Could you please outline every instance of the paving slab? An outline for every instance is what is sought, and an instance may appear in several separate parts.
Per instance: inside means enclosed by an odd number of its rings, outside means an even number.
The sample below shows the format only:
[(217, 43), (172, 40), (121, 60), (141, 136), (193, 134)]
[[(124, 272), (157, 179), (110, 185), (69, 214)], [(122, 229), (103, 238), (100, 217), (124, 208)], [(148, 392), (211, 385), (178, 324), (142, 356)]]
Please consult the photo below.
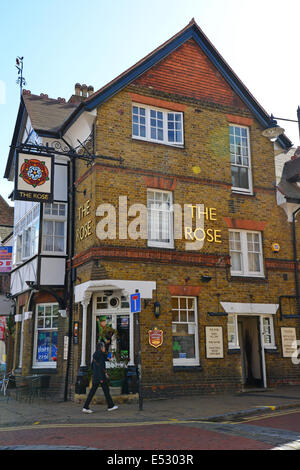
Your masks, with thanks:
[(31, 403), (24, 401), (17, 401), (13, 398), (6, 400), (1, 397), (0, 402), (0, 427), (32, 425), (36, 423), (40, 425), (44, 424), (101, 423), (127, 423), (138, 422), (136, 423), (184, 420), (190, 421), (205, 420), (212, 421), (239, 420), (244, 416), (248, 416), (260, 413), (270, 413), (275, 410), (300, 407), (300, 386), (284, 386), (272, 389), (263, 389), (238, 393), (202, 396), (186, 396), (164, 399), (143, 399), (141, 410), (137, 399), (123, 402), (118, 404), (118, 410), (109, 412), (104, 403), (97, 403), (90, 407), (95, 411), (91, 414), (82, 414), (82, 404), (71, 401), (54, 402), (49, 398)]

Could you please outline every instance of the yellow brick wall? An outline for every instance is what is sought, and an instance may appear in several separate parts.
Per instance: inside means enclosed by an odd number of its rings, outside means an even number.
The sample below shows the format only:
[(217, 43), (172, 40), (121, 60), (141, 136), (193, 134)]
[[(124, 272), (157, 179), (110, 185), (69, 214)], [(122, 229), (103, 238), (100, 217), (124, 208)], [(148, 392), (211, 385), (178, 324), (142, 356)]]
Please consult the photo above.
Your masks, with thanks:
[[(228, 229), (224, 217), (267, 222), (263, 234), (263, 253), (265, 259), (283, 262), (272, 269), (265, 269), (265, 279), (251, 279), (231, 278), (229, 269), (219, 265), (210, 266), (193, 264), (193, 250), (187, 262), (178, 263), (156, 262), (157, 249), (152, 249), (153, 259), (137, 261), (99, 258), (99, 262), (107, 274), (107, 278), (156, 281), (158, 298), (162, 306), (162, 316), (156, 321), (153, 312), (153, 304), (148, 305), (141, 315), (141, 333), (143, 376), (145, 384), (169, 384), (171, 390), (173, 385), (179, 382), (204, 383), (213, 390), (218, 382), (238, 383), (241, 379), (241, 358), (239, 354), (229, 354), (227, 344), (227, 317), (209, 317), (206, 312), (218, 309), (218, 293), (220, 301), (254, 303), (278, 303), (279, 295), (291, 295), (295, 293), (294, 275), (292, 265), (286, 266), (284, 262), (293, 260), (291, 224), (287, 222), (285, 212), (276, 205), (274, 157), (272, 144), (261, 135), (262, 128), (251, 114), (238, 109), (213, 105), (194, 100), (183, 99), (141, 88), (131, 86), (113, 97), (98, 109), (96, 125), (96, 143), (97, 154), (125, 158), (122, 165), (97, 160), (93, 167), (88, 170), (81, 161), (77, 169), (79, 191), (86, 189), (86, 196), (78, 192), (76, 210), (90, 200), (90, 214), (80, 220), (76, 219), (77, 228), (87, 221), (91, 221), (89, 236), (76, 241), (76, 256), (85, 254), (87, 258), (77, 259), (77, 283), (89, 281), (91, 274), (90, 263), (96, 262), (94, 257), (88, 257), (89, 250), (94, 247), (121, 247), (147, 249), (147, 240), (99, 240), (96, 235), (96, 226), (100, 219), (94, 215), (99, 204), (109, 203), (118, 208), (119, 196), (128, 196), (128, 205), (147, 202), (147, 184), (145, 177), (152, 175), (163, 175), (174, 179), (177, 183), (173, 193), (173, 202), (179, 204), (202, 204), (216, 209), (217, 221), (208, 221), (208, 226), (221, 231), (222, 244), (205, 242), (201, 252), (220, 256), (229, 254)], [(187, 106), (184, 115), (184, 148), (179, 148), (135, 140), (131, 136), (131, 99), (129, 93), (132, 89), (136, 93), (181, 102)], [(168, 285), (203, 286), (198, 301), (198, 311), (201, 373), (173, 372), (172, 357), (171, 298)], [(253, 123), (250, 128), (250, 141), (254, 195), (232, 194), (229, 146), (229, 137), (227, 113), (253, 118)], [(280, 321), (278, 312), (274, 321), (277, 353), (266, 353), (267, 375), (275, 381), (288, 376), (292, 380), (300, 379), (298, 369), (291, 365), (291, 360), (282, 357), (280, 326), (295, 326), (299, 338), (299, 320), (287, 319)], [(223, 326), (224, 359), (206, 359), (204, 326)], [(164, 344), (156, 350), (148, 344), (148, 330), (155, 325), (164, 330)], [(175, 251), (186, 252), (184, 240), (175, 240)], [(204, 272), (212, 277), (211, 283), (201, 285), (201, 276)], [(273, 254), (271, 247), (273, 242), (278, 242), (281, 248), (279, 253)], [(200, 168), (199, 174), (192, 171), (195, 166)], [(287, 274), (287, 280), (283, 280), (283, 274)]]

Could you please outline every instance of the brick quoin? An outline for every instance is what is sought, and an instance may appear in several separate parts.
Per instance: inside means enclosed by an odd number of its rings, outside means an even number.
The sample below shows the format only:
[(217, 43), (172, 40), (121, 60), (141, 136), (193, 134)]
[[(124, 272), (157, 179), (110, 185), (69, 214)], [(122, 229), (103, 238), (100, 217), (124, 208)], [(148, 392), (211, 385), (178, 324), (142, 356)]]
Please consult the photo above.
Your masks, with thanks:
[(142, 86), (152, 87), (158, 90), (198, 99), (203, 99), (210, 102), (225, 105), (234, 106), (243, 109), (247, 109), (244, 104), (231, 88), (193, 39), (191, 39), (181, 46), (157, 65), (153, 67), (136, 80), (134, 84)]

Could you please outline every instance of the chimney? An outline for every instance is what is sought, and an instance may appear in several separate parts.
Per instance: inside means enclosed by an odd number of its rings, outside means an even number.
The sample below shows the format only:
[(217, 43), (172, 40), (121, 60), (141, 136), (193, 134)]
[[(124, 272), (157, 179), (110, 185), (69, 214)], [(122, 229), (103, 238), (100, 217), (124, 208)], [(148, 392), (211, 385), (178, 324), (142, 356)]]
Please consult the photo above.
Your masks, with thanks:
[(75, 86), (75, 94), (73, 94), (70, 98), (68, 102), (71, 103), (78, 103), (85, 100), (86, 99), (94, 93), (94, 87), (90, 85), (89, 87), (85, 84), (76, 83)]

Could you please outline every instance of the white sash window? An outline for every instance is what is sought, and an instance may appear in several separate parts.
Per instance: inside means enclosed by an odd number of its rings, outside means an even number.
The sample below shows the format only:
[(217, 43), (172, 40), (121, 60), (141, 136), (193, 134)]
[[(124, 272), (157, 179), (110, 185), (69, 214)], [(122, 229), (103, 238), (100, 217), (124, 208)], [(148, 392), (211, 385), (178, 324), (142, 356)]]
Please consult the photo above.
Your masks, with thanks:
[(166, 248), (174, 248), (173, 225), (172, 192), (156, 190), (148, 190), (147, 195), (148, 223), (148, 246)]

